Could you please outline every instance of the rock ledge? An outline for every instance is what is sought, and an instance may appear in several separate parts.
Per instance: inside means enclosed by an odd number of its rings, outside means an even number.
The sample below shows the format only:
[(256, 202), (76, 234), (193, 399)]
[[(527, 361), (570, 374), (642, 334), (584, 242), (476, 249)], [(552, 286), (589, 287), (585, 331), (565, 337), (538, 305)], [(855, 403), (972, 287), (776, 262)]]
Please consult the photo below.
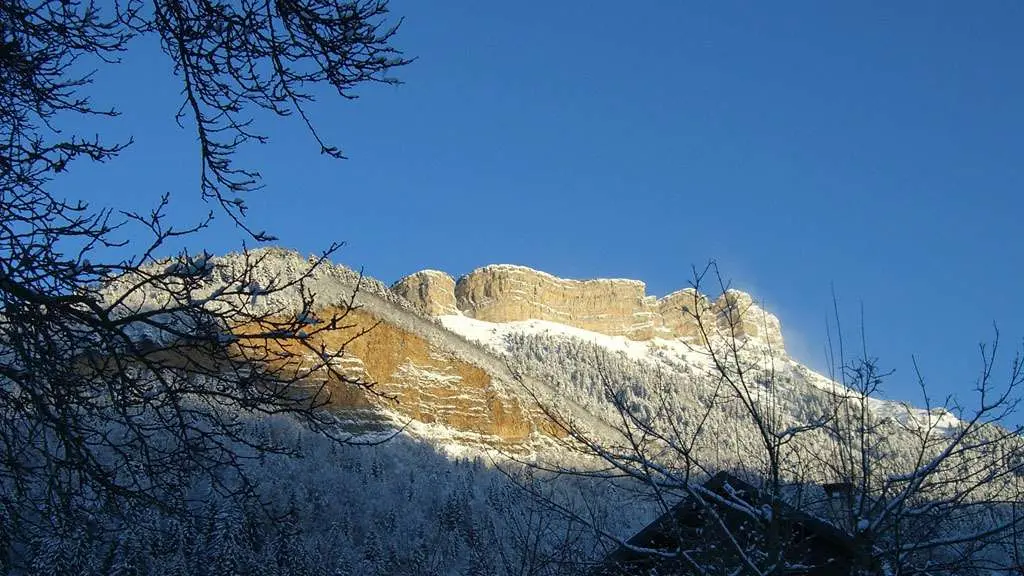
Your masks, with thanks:
[(693, 316), (694, 312), (706, 313), (707, 330), (727, 330), (733, 324), (737, 337), (759, 341), (781, 352), (785, 349), (778, 318), (761, 308), (749, 294), (730, 289), (713, 301), (689, 287), (659, 298), (647, 295), (643, 281), (624, 279), (575, 280), (559, 278), (547, 273), (516, 265), (498, 264), (479, 268), (455, 281), (450, 275), (434, 270), (424, 270), (402, 278), (392, 286), (392, 290), (426, 313), (434, 316), (458, 314), (490, 322), (509, 322), (535, 319), (555, 322), (604, 334), (639, 340), (662, 338), (700, 339), (701, 331)]

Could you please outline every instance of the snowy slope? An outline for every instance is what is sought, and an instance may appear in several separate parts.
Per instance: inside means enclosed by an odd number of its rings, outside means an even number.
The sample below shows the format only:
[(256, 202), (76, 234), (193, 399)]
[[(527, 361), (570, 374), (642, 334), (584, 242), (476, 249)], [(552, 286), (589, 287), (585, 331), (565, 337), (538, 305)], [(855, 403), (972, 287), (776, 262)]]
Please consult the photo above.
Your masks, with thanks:
[(611, 336), (544, 320), (531, 320), (502, 323), (487, 322), (460, 315), (448, 315), (437, 317), (444, 327), (468, 339), (481, 344), (493, 351), (500, 353), (508, 353), (508, 338), (512, 335), (546, 335), (574, 339), (592, 343), (615, 353), (619, 353), (631, 359), (641, 361), (655, 361), (661, 355), (668, 354), (686, 362), (699, 363), (706, 362), (704, 356), (683, 341), (658, 338), (646, 341), (637, 341), (621, 336)]
[[(678, 370), (679, 366), (687, 366), (697, 371), (709, 370), (712, 364), (704, 351), (682, 340), (656, 338), (646, 341), (632, 340), (623, 336), (611, 336), (549, 321), (534, 320), (500, 323), (483, 321), (458, 314), (437, 317), (445, 328), (498, 354), (507, 355), (516, 353), (511, 343), (518, 338), (538, 337), (589, 343), (629, 361), (650, 365), (664, 371)], [(878, 418), (892, 418), (908, 426), (917, 427), (934, 426), (939, 430), (952, 431), (961, 422), (948, 411), (937, 409), (931, 411), (914, 407), (905, 403), (869, 397), (869, 405)], [(779, 381), (792, 388), (791, 392), (812, 394), (814, 390), (856, 398), (857, 393), (830, 379), (813, 371), (785, 356), (777, 355), (771, 359), (775, 371), (783, 376)]]

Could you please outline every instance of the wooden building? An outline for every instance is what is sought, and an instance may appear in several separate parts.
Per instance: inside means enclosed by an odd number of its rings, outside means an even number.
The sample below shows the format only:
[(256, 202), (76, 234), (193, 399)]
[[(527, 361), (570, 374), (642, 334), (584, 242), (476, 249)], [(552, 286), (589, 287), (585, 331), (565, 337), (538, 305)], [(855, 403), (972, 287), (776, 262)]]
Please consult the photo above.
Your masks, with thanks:
[[(723, 471), (708, 480), (699, 491), (700, 498), (687, 498), (628, 540), (627, 544), (613, 551), (591, 572), (596, 576), (629, 575), (661, 576), (699, 574), (694, 565), (704, 567), (711, 574), (731, 574), (751, 561), (762, 569), (771, 564), (768, 550), (781, 550), (783, 568), (775, 574), (818, 576), (841, 576), (876, 572), (870, 565), (870, 554), (862, 555), (854, 538), (824, 520), (805, 513), (786, 503), (776, 502), (773, 508), (769, 498), (748, 483)], [(739, 574), (754, 572), (747, 568)]]

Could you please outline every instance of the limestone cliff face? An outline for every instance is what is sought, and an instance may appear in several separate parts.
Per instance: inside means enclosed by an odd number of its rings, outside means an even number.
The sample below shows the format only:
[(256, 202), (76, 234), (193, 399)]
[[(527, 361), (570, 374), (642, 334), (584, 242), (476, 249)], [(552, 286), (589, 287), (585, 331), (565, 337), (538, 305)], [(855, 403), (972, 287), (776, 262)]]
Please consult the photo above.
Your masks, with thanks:
[(457, 313), (455, 294), (456, 283), (452, 277), (442, 272), (434, 270), (423, 270), (407, 276), (392, 286), (392, 290), (421, 310), (432, 316), (444, 315)]
[[(580, 421), (590, 418), (586, 410), (545, 383), (525, 374), (512, 374), (506, 360), (444, 328), (433, 316), (459, 314), (495, 322), (535, 319), (549, 320), (597, 332), (642, 340), (658, 337), (699, 338), (700, 332), (689, 311), (709, 312), (716, 327), (738, 314), (741, 321), (732, 323), (737, 335), (782, 344), (778, 321), (762, 312), (745, 293), (729, 292), (713, 302), (692, 290), (683, 290), (659, 299), (646, 295), (644, 283), (630, 280), (566, 280), (518, 266), (491, 266), (477, 270), (456, 282), (443, 272), (423, 271), (401, 280), (390, 289), (345, 267), (328, 263), (312, 268), (311, 260), (291, 251), (271, 248), (213, 258), (213, 269), (195, 295), (197, 299), (211, 295), (246, 269), (246, 282), (261, 286), (297, 284), (292, 288), (243, 300), (252, 314), (287, 318), (303, 309), (304, 294), (316, 293), (315, 312), (324, 319), (355, 304), (338, 326), (299, 340), (279, 340), (289, 354), (277, 355), (278, 349), (266, 356), (293, 368), (320, 357), (310, 351), (345, 349), (338, 369), (341, 373), (376, 382), (376, 390), (393, 401), (343, 382), (327, 382), (333, 405), (339, 409), (383, 408), (402, 419), (443, 426), (454, 437), (515, 450), (540, 437), (561, 435), (560, 429), (537, 408), (535, 393), (558, 404), (565, 413)], [(164, 292), (153, 290), (129, 294), (125, 304), (141, 309), (168, 304)], [(243, 336), (251, 327), (234, 324), (230, 328)], [(110, 286), (111, 295), (120, 295), (117, 281)], [(591, 426), (605, 426), (591, 419)]]
[(700, 294), (692, 288), (687, 288), (669, 294), (662, 298), (657, 300), (656, 310), (661, 324), (662, 332), (658, 335), (688, 339), (695, 342), (701, 338), (701, 330), (693, 315), (706, 314), (711, 307), (711, 303), (706, 296)]
[[(524, 386), (546, 397), (556, 397), (549, 385), (525, 375), (512, 375), (505, 360), (445, 329), (424, 311), (434, 315), (455, 313), (455, 281), (441, 272), (424, 271), (391, 288), (345, 267), (327, 262), (314, 266), (317, 257), (306, 258), (295, 252), (278, 248), (266, 248), (211, 259), (211, 270), (194, 294), (195, 298), (211, 298), (236, 278), (244, 278), (245, 286), (292, 286), (251, 297), (226, 296), (222, 299), (244, 307), (252, 317), (264, 315), (286, 321), (303, 311), (308, 294), (316, 294), (312, 309), (317, 318), (329, 319), (345, 313), (336, 323), (302, 337), (250, 341), (238, 351), (260, 362), (276, 364), (285, 374), (319, 365), (323, 358), (317, 351), (344, 353), (336, 361), (334, 376), (321, 368), (309, 377), (314, 386), (326, 385), (332, 408), (348, 413), (358, 430), (380, 427), (382, 417), (442, 426), (446, 435), (461, 442), (497, 446), (514, 451), (530, 445), (534, 439), (560, 435), (559, 428), (536, 407), (535, 399), (524, 393)], [(128, 276), (106, 288), (110, 299), (121, 298), (133, 310), (175, 305), (159, 287), (128, 291), (136, 282)], [(244, 341), (247, 334), (266, 330), (257, 324), (241, 322), (226, 326)], [(336, 377), (337, 373), (375, 383), (375, 395)], [(583, 414), (582, 409), (567, 402), (569, 413)], [(155, 270), (161, 270), (168, 263), (160, 263)]]
[(611, 335), (621, 335), (636, 339), (650, 339), (654, 329), (654, 317), (644, 293), (646, 288), (642, 282), (631, 280), (607, 279), (580, 281), (562, 279), (524, 267), (499, 265), (479, 269), (459, 279), (455, 287), (456, 306), (466, 315), (485, 321), (502, 322), (529, 319), (538, 319), (557, 322)]
[(713, 302), (690, 288), (672, 293), (660, 299), (645, 294), (645, 283), (635, 280), (613, 279), (576, 280), (564, 279), (524, 267), (509, 265), (491, 265), (473, 271), (454, 282), (445, 274), (432, 271), (419, 272), (402, 279), (392, 289), (432, 316), (459, 313), (477, 319), (492, 322), (508, 322), (535, 319), (555, 322), (613, 336), (623, 336), (635, 340), (648, 340), (656, 337), (700, 340), (702, 331), (693, 315), (699, 314), (705, 319), (705, 333), (716, 330), (745, 339), (752, 339), (770, 345), (781, 353), (784, 345), (779, 320), (756, 304), (749, 294), (731, 289)]
[[(395, 323), (384, 321), (367, 309), (352, 309), (345, 315), (344, 328), (318, 334), (312, 344), (314, 348), (339, 349), (344, 346), (344, 357), (340, 372), (376, 383), (373, 389), (379, 396), (368, 393), (364, 390), (341, 382), (331, 382), (332, 404), (338, 408), (357, 408), (379, 406), (423, 423), (444, 425), (454, 432), (480, 436), (483, 442), (515, 445), (528, 441), (534, 431), (551, 433), (551, 426), (539, 412), (526, 406), (516, 395), (511, 394), (485, 369)], [(324, 308), (318, 313), (325, 317), (345, 311), (337, 308)], [(296, 342), (291, 357), (303, 355), (305, 348)]]
[(784, 347), (780, 323), (775, 316), (767, 313), (755, 303), (749, 294), (736, 290), (728, 290), (715, 301), (713, 308), (716, 314), (719, 330), (726, 332), (732, 330), (739, 338), (753, 338), (764, 342), (781, 351)]

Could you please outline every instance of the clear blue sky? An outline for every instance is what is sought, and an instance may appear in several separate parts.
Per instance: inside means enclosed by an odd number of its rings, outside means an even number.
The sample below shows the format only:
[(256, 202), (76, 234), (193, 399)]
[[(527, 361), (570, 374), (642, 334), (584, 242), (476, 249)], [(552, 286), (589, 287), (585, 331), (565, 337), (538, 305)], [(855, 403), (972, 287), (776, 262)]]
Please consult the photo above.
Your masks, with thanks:
[[(998, 322), (1008, 352), (1024, 337), (1024, 234), (1020, 227), (1024, 204), (1024, 4), (1015, 0), (979, 2), (722, 2), (420, 2), (392, 0), (393, 11), (406, 19), (396, 43), (419, 60), (399, 73), (404, 86), (367, 88), (357, 102), (325, 101), (314, 110), (315, 118), (352, 159), (328, 162), (295, 124), (266, 124), (274, 142), (245, 153), (264, 173), (267, 189), (249, 200), (254, 224), (278, 234), (284, 244), (310, 253), (336, 239), (349, 242), (339, 259), (387, 282), (426, 266), (458, 275), (491, 262), (519, 263), (570, 278), (627, 277), (647, 281), (649, 293), (661, 295), (687, 284), (691, 266), (715, 258), (739, 288), (752, 292), (780, 316), (791, 353), (815, 367), (823, 366), (824, 327), (834, 283), (848, 330), (853, 331), (863, 302), (870, 351), (896, 372), (885, 387), (888, 397), (916, 399), (910, 357), (916, 354), (934, 393), (967, 395), (979, 367), (977, 346)], [(194, 136), (173, 123), (178, 87), (154, 52), (141, 44), (118, 71), (102, 71), (96, 93), (125, 112), (114, 134), (134, 135), (138, 143), (119, 161), (105, 168), (75, 170), (68, 189), (87, 189), (96, 202), (144, 207), (169, 190), (185, 216), (199, 208)], [(217, 252), (237, 248), (239, 236), (222, 217), (220, 226), (202, 241)]]

